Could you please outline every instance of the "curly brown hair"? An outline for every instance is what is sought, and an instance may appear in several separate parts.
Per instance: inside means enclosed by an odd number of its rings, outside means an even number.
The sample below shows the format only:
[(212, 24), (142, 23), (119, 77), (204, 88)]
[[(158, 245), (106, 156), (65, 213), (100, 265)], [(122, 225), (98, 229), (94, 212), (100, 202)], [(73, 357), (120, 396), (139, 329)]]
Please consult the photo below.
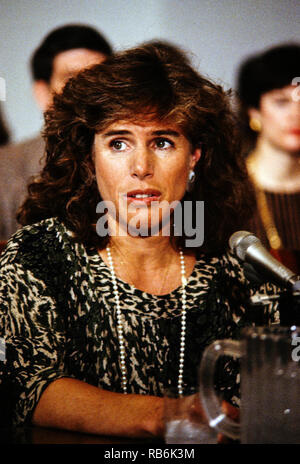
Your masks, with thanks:
[(201, 146), (202, 155), (195, 169), (196, 177), (192, 193), (187, 193), (183, 200), (205, 201), (205, 239), (201, 251), (215, 251), (224, 247), (231, 233), (244, 226), (245, 222), (251, 216), (253, 198), (243, 159), (240, 153), (240, 143), (232, 110), (230, 94), (198, 73), (191, 65), (187, 56), (178, 48), (165, 42), (151, 42), (132, 49), (115, 54), (103, 63), (87, 69), (68, 81), (62, 93), (55, 96), (53, 106), (45, 115), (46, 164), (41, 174), (28, 188), (28, 196), (18, 213), (18, 220), (23, 225), (33, 223), (46, 218), (56, 216), (74, 233), (75, 240), (102, 248), (108, 238), (99, 237), (94, 230), (97, 221), (96, 206), (101, 199), (96, 182), (92, 153), (95, 134), (117, 120), (139, 121), (146, 118), (164, 121), (169, 120), (178, 125), (194, 147)]

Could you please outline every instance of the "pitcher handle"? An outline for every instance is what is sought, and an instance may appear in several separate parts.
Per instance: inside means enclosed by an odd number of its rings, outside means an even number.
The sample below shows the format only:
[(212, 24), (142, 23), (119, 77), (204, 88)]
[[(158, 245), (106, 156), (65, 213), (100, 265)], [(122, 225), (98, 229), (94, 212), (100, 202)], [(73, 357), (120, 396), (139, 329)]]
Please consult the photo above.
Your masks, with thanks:
[(220, 356), (226, 355), (228, 356), (240, 358), (242, 354), (240, 342), (234, 340), (227, 339), (223, 340), (219, 340), (214, 342), (205, 349), (200, 366), (199, 376), (201, 401), (205, 412), (208, 419), (209, 425), (228, 437), (236, 440), (240, 438), (240, 425), (228, 417), (222, 410), (220, 400), (215, 392), (214, 383), (214, 376), (216, 363)]

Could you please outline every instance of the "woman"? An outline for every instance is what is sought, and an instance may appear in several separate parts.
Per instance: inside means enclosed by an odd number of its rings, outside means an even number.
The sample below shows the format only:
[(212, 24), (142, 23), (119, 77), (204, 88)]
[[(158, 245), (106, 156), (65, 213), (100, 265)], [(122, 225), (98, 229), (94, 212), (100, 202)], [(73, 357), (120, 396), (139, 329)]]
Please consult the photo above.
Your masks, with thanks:
[[(55, 97), (53, 108), (47, 113), (45, 131), (47, 162), (41, 176), (29, 187), (29, 195), (19, 213), (19, 219), (25, 227), (12, 237), (1, 261), (1, 327), (5, 327), (7, 371), (13, 378), (15, 400), (14, 421), (102, 434), (136, 436), (161, 435), (163, 428), (163, 393), (166, 386), (177, 385), (179, 393), (185, 393), (196, 381), (202, 350), (216, 338), (237, 337), (240, 328), (248, 322), (247, 302), (254, 289), (250, 288), (237, 261), (227, 251), (228, 238), (249, 216), (251, 205), (244, 165), (239, 153), (229, 99), (222, 89), (205, 79), (192, 68), (184, 54), (169, 44), (151, 43), (116, 55), (105, 62), (81, 73), (67, 83), (61, 95)], [(191, 226), (200, 228), (198, 205), (205, 199), (205, 243), (189, 242)], [(227, 365), (222, 372), (220, 387), (230, 400), (237, 393)], [(264, 286), (259, 291), (273, 292), (272, 286)], [(270, 321), (277, 315), (270, 312)]]
[(255, 222), (252, 228), (279, 259), (292, 268), (295, 272), (300, 273), (300, 115), (299, 75), (300, 46), (296, 44), (287, 44), (269, 49), (260, 54), (251, 57), (242, 64), (238, 74), (238, 92), (241, 102), (241, 120), (246, 143), (247, 164), (256, 192), (258, 211)]

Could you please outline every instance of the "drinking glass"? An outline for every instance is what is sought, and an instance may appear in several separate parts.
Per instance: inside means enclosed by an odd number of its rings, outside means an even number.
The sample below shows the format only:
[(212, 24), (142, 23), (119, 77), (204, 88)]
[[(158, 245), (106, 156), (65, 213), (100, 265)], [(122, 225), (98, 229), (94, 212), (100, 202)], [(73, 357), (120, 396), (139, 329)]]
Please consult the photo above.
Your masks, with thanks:
[(165, 442), (168, 444), (213, 444), (217, 443), (218, 434), (216, 429), (209, 426), (200, 402), (199, 389), (190, 389), (188, 393), (179, 396), (176, 387), (165, 390), (164, 399), (164, 412), (165, 434)]
[[(273, 326), (269, 327), (250, 327), (242, 330), (242, 337), (240, 341), (226, 339), (214, 342), (205, 350), (200, 367), (200, 398), (209, 421), (214, 423), (218, 431), (245, 444), (300, 444), (300, 331), (296, 326), (288, 327)], [(222, 413), (219, 400), (214, 390), (215, 369), (218, 359), (223, 355), (240, 358), (241, 368), (241, 420), (240, 424), (234, 422)]]

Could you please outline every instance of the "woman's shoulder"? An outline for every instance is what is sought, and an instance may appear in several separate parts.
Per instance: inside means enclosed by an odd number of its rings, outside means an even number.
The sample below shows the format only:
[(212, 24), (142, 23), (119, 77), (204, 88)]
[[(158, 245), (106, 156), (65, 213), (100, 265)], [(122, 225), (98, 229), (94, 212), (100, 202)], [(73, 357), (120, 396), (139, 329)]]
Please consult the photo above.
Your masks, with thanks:
[(239, 260), (234, 255), (230, 250), (224, 250), (219, 253), (210, 253), (197, 256), (197, 262), (198, 266), (204, 266), (209, 269), (211, 269), (214, 274), (218, 274), (220, 272), (232, 275), (240, 276), (238, 277), (243, 278), (243, 269), (241, 264)]
[(72, 234), (59, 219), (54, 217), (45, 219), (39, 222), (25, 226), (19, 230), (8, 240), (7, 245), (1, 256), (0, 263), (1, 267), (9, 263), (11, 264), (15, 262), (21, 263), (26, 266), (32, 264), (41, 266), (52, 261), (53, 263), (58, 262), (61, 255), (69, 252), (71, 254), (74, 247), (72, 240)]
[(202, 257), (198, 257), (196, 267), (196, 271), (202, 280), (204, 275), (207, 275), (210, 281), (215, 283), (218, 286), (228, 287), (233, 289), (234, 287), (247, 288), (249, 292), (255, 292), (260, 285), (259, 283), (249, 280), (245, 272), (244, 262), (242, 262), (229, 250), (224, 250), (219, 253), (204, 255)]

